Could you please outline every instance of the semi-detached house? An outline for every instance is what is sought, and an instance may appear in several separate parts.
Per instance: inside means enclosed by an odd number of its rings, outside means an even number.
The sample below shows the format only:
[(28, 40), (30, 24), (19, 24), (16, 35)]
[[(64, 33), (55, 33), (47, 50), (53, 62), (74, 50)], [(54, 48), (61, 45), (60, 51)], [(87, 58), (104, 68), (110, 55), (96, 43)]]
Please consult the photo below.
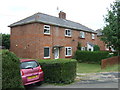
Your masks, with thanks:
[(74, 54), (74, 53), (77, 49), (78, 42), (80, 42), (82, 46), (82, 50), (89, 50), (93, 51), (93, 46), (96, 45), (97, 45), (97, 33), (93, 30), (79, 23), (74, 22), (66, 19), (66, 13), (65, 13), (61, 11), (60, 10), (59, 17), (57, 17), (41, 13), (37, 13), (31, 16), (12, 24), (9, 27), (11, 28), (11, 32), (10, 41), (11, 41), (10, 50), (15, 53), (18, 57), (25, 58), (30, 58), (49, 59), (67, 58), (71, 58)]

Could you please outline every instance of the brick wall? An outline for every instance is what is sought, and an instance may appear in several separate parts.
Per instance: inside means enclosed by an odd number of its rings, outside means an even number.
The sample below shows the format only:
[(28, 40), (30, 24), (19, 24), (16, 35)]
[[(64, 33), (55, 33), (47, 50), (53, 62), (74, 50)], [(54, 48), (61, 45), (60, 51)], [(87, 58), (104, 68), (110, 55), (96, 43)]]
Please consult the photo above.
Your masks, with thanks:
[(104, 51), (105, 49), (105, 43), (99, 39), (102, 37), (98, 36), (97, 39), (97, 44), (100, 48), (100, 50)]
[(39, 57), (38, 53), (39, 55), (39, 51), (40, 47), (39, 49), (36, 48), (40, 46), (40, 42), (39, 39), (40, 41), (40, 36), (42, 36), (42, 35), (39, 30), (40, 28), (38, 24), (36, 23), (32, 24), (30, 24), (22, 26), (13, 27), (11, 30), (11, 38), (10, 36), (11, 41), (10, 50), (15, 53), (18, 57), (27, 58), (37, 58)]
[(87, 46), (87, 42), (90, 42), (94, 44), (97, 44), (97, 36), (95, 33), (95, 40), (92, 40), (91, 35), (93, 33), (86, 32), (85, 35), (85, 39), (82, 39), (78, 36), (80, 35), (80, 31), (74, 30), (72, 30), (72, 37), (65, 37), (65, 29), (67, 29), (68, 28), (64, 28), (50, 25), (50, 35), (45, 35), (43, 32), (43, 26), (46, 24), (34, 23), (32, 24), (28, 24), (20, 26), (12, 27), (11, 30), (11, 35), (10, 39), (11, 41), (11, 45), (10, 50), (15, 53), (18, 57), (27, 58), (35, 58), (44, 59), (44, 47), (48, 46), (49, 48), (50, 46), (50, 58), (53, 59), (54, 57), (54, 53), (52, 51), (53, 46), (58, 45), (63, 46), (65, 46), (60, 49), (60, 58), (71, 58), (69, 57), (65, 57), (65, 47), (72, 47), (72, 53), (74, 56), (74, 52), (77, 50), (77, 46), (78, 42), (81, 42), (83, 47)]
[(110, 66), (120, 63), (120, 56), (115, 56), (110, 58), (104, 59), (101, 61), (101, 68), (103, 69), (110, 65)]

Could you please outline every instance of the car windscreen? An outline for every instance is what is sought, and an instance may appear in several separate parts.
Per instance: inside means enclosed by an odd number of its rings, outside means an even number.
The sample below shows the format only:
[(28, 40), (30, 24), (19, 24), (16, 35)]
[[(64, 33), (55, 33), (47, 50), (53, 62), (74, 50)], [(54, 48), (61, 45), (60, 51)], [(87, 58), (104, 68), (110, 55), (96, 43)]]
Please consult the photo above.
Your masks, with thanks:
[(21, 69), (28, 69), (38, 67), (40, 65), (35, 61), (30, 61), (26, 62), (22, 62), (20, 66)]

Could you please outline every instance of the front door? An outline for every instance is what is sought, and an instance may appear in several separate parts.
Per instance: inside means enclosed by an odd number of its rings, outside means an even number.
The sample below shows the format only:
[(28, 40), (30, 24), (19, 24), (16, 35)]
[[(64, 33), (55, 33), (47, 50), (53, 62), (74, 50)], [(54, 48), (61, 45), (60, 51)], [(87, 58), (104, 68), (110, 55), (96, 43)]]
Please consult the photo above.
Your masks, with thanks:
[(54, 48), (54, 58), (57, 59), (59, 58), (59, 48)]

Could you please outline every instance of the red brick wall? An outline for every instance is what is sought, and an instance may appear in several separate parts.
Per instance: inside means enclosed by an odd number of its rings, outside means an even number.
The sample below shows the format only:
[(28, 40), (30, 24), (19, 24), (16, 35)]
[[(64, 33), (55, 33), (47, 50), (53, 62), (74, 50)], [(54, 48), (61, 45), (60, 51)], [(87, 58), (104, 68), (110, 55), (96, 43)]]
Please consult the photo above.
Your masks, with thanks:
[(39, 30), (40, 28), (38, 24), (36, 23), (34, 24), (30, 24), (22, 26), (13, 27), (11, 31), (11, 35), (10, 40), (11, 38), (11, 43), (10, 47), (11, 46), (10, 50), (14, 52), (16, 54), (17, 54), (18, 57), (29, 58), (37, 58), (40, 56), (37, 54), (41, 53), (39, 51), (40, 47), (38, 50), (37, 46), (38, 47), (40, 46), (40, 42), (39, 39), (40, 41), (40, 36), (42, 36), (42, 35)]
[(105, 49), (105, 43), (99, 39), (102, 37), (98, 36), (97, 39), (97, 44), (100, 48), (100, 50), (104, 51)]
[(81, 42), (84, 47), (87, 45), (87, 42), (90, 42), (94, 44), (97, 44), (97, 36), (95, 33), (95, 40), (92, 40), (91, 35), (93, 33), (86, 32), (85, 35), (85, 39), (83, 39), (79, 38), (80, 31), (74, 30), (72, 30), (72, 37), (65, 37), (65, 33), (64, 33), (66, 28), (58, 27), (50, 25), (50, 35), (44, 35), (43, 30), (43, 26), (46, 24), (34, 23), (32, 24), (28, 24), (21, 26), (12, 27), (11, 30), (11, 38), (10, 36), (11, 42), (11, 46), (10, 50), (15, 53), (18, 57), (27, 58), (36, 58), (43, 59), (44, 55), (44, 47), (49, 46), (50, 48), (50, 58), (52, 59), (54, 58), (54, 54), (52, 52), (52, 47), (55, 45), (65, 46), (64, 47), (60, 49), (60, 58), (68, 58), (66, 57), (65, 56), (65, 47), (69, 46), (72, 47), (73, 54), (74, 56), (74, 52), (77, 50), (77, 46), (78, 42)]
[(101, 62), (101, 68), (103, 69), (110, 65), (110, 66), (120, 63), (120, 56), (115, 56), (107, 59), (103, 59)]

